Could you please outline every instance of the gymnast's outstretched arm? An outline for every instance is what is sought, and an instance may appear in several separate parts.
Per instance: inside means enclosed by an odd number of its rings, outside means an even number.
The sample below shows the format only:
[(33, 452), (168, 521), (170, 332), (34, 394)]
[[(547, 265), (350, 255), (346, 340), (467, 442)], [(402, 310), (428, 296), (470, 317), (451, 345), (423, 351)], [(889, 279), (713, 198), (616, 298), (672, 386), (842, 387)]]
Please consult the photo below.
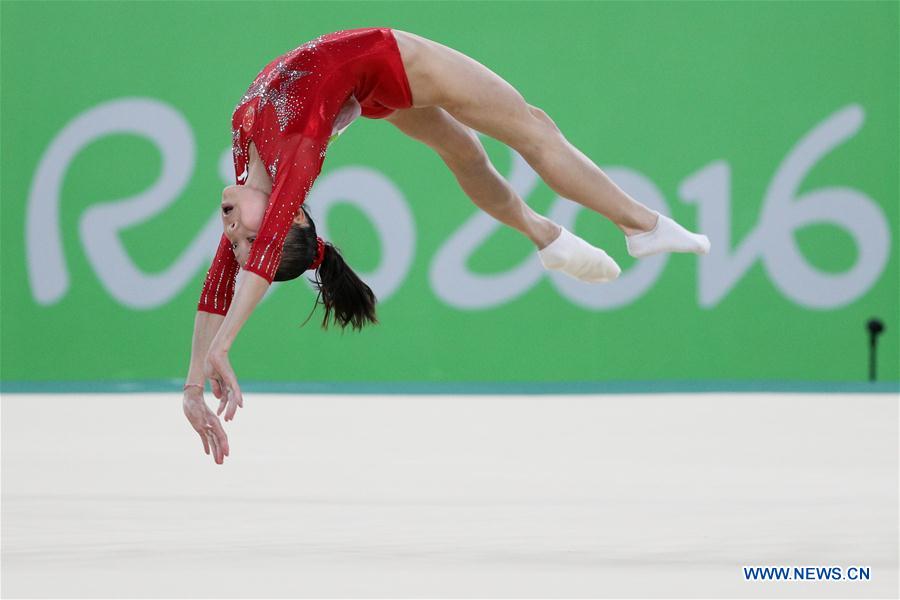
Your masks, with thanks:
[[(235, 279), (239, 268), (232, 244), (224, 233), (206, 279), (195, 321), (190, 370), (185, 388), (184, 412), (204, 443), (207, 453), (212, 449), (218, 464), (228, 455), (228, 442), (217, 415), (224, 415), (226, 422), (234, 418), (237, 408), (243, 406), (242, 392), (228, 354), (243, 326), (269, 288), (280, 261), (283, 243), (294, 218), (321, 169), (328, 139), (313, 139), (295, 136), (284, 140), (274, 164), (279, 164), (273, 186), (259, 185), (270, 190), (268, 205), (243, 266), (245, 273), (240, 287), (235, 291)], [(202, 398), (203, 385), (206, 379), (210, 380), (213, 393), (220, 401), (216, 415), (209, 410)], [(266, 176), (266, 169), (254, 151), (251, 155), (251, 173), (261, 173)]]
[(202, 375), (210, 380), (214, 395), (220, 400), (218, 415), (225, 409), (225, 420), (230, 421), (238, 408), (243, 406), (242, 394), (234, 371), (230, 364), (228, 353), (240, 330), (269, 288), (270, 281), (254, 272), (248, 271), (236, 292), (227, 314), (222, 321), (206, 353)]
[[(224, 319), (222, 315), (198, 310), (195, 318), (190, 365), (188, 374), (184, 388), (183, 403), (184, 414), (200, 437), (206, 454), (212, 453), (216, 463), (221, 464), (229, 452), (227, 436), (218, 417), (209, 409), (204, 400), (203, 393), (205, 379), (203, 369), (209, 349)], [(221, 414), (223, 408), (221, 404), (218, 412)]]

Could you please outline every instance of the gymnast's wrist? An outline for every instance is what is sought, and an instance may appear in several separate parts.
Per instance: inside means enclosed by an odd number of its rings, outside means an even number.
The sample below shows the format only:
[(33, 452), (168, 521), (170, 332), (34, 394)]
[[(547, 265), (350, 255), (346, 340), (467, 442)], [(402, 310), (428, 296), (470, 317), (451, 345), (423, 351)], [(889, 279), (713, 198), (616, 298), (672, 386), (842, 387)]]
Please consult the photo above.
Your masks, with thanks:
[(221, 331), (216, 335), (207, 352), (207, 356), (216, 355), (226, 355), (228, 354), (233, 341), (233, 336), (229, 336)]

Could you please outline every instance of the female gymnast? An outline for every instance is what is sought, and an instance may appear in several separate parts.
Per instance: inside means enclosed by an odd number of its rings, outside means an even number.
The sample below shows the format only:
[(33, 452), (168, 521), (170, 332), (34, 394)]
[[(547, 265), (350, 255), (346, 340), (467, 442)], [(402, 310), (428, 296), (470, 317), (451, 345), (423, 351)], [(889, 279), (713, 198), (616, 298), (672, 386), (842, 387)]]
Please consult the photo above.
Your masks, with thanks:
[[(530, 105), (509, 83), (473, 59), (439, 43), (402, 31), (386, 28), (364, 28), (323, 35), (273, 60), (258, 74), (231, 116), (236, 184), (224, 189), (221, 206), (224, 232), (202, 290), (195, 321), (189, 372), (184, 387), (183, 410), (210, 455), (221, 465), (230, 449), (218, 414), (230, 421), (243, 403), (241, 390), (227, 355), (240, 330), (272, 282), (296, 278), (306, 271), (314, 271), (324, 311), (323, 327), (330, 322), (357, 329), (375, 321), (374, 294), (347, 265), (335, 247), (316, 236), (315, 226), (302, 204), (322, 166), (328, 142), (343, 131), (355, 117), (381, 118), (435, 150), (454, 174), (466, 195), (482, 210), (528, 237), (536, 246), (543, 268), (560, 271), (585, 282), (613, 281), (621, 273), (617, 263), (604, 252), (532, 210), (492, 166), (475, 131), (488, 135), (516, 150), (552, 190), (610, 219), (625, 234), (628, 253), (637, 258), (661, 252), (708, 253), (709, 241), (639, 203), (614, 184), (589, 158), (570, 144), (545, 111)], [(215, 414), (207, 407), (202, 394), (207, 378), (220, 404)], [(235, 294), (235, 278), (241, 266), (246, 273)]]

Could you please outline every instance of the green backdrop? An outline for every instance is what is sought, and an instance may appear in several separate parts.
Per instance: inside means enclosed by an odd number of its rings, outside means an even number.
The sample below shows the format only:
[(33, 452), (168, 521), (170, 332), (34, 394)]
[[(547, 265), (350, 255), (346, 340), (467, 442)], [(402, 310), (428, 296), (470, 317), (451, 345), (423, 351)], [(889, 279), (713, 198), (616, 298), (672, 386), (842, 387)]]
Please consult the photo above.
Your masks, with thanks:
[[(257, 72), (268, 60), (326, 31), (383, 25), (414, 32), (457, 49), (490, 67), (551, 115), (568, 138), (634, 194), (659, 195), (677, 220), (712, 236), (715, 252), (705, 259), (680, 254), (655, 262), (641, 292), (561, 284), (532, 270), (531, 284), (505, 288), (501, 277), (535, 255), (527, 240), (508, 230), (495, 230), (459, 261), (466, 273), (498, 287), (500, 299), (481, 298), (479, 288), (436, 266), (438, 255), (477, 213), (436, 155), (382, 121), (360, 119), (330, 148), (322, 176), (351, 178), (355, 167), (390, 185), (412, 224), (413, 238), (404, 241), (412, 258), (380, 305), (380, 325), (356, 335), (301, 326), (315, 296), (296, 281), (276, 289), (247, 324), (231, 354), (241, 378), (271, 381), (416, 382), (594, 382), (635, 380), (858, 381), (867, 377), (866, 319), (879, 316), (888, 327), (880, 342), (880, 380), (900, 379), (898, 348), (898, 6), (897, 2), (709, 3), (404, 2), (400, 3), (56, 3), (2, 2), (2, 381), (156, 380), (182, 377), (186, 370), (195, 305), (206, 267), (194, 260), (183, 284), (149, 306), (129, 306), (108, 289), (97, 265), (112, 256), (90, 257), (91, 232), (82, 221), (90, 209), (119, 203), (152, 189), (164, 168), (165, 154), (147, 135), (111, 130), (81, 145), (62, 165), (49, 151), (65, 129), (88, 113), (102, 130), (105, 103), (142, 99), (182, 119), (190, 139), (169, 142), (174, 156), (192, 144), (193, 160), (166, 206), (120, 228), (124, 253), (148, 279), (167, 271), (198, 236), (220, 200), (222, 155), (230, 143), (230, 111)], [(360, 273), (377, 270), (385, 253), (375, 225), (360, 209), (333, 196), (327, 218), (328, 234)], [(580, 212), (576, 232), (608, 250), (630, 274), (638, 265), (626, 256), (623, 237), (601, 218)], [(60, 242), (68, 285), (53, 287), (46, 260), (28, 252), (28, 235), (38, 247)], [(539, 181), (525, 199), (541, 212), (565, 206)], [(510, 175), (514, 158), (503, 145), (484, 139), (498, 171)], [(776, 173), (793, 169), (796, 187), (776, 200)], [(58, 206), (56, 228), (38, 206)], [(34, 280), (42, 278), (50, 293), (39, 299)], [(366, 186), (353, 193), (365, 202)]]

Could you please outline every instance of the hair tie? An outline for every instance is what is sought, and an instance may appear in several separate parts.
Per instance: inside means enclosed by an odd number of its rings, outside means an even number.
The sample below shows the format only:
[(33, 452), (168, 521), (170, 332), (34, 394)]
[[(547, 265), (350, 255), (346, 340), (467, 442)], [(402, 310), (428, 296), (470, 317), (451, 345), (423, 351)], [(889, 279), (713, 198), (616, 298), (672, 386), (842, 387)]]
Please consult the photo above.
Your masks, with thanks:
[(308, 268), (308, 270), (316, 270), (321, 264), (323, 260), (325, 251), (325, 243), (323, 239), (319, 237), (316, 238), (317, 246), (317, 251), (316, 256), (311, 264)]

